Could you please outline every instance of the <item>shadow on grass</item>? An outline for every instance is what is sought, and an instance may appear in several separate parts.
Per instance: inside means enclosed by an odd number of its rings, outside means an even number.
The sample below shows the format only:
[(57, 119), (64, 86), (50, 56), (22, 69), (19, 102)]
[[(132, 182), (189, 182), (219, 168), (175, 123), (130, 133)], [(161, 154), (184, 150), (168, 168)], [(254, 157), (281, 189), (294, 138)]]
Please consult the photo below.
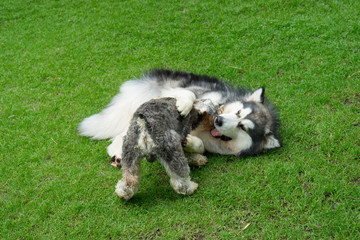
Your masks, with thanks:
[(177, 194), (170, 185), (169, 179), (163, 167), (157, 162), (150, 164), (144, 160), (142, 163), (142, 173), (140, 185), (138, 192), (134, 196), (133, 198), (128, 201), (118, 198), (119, 203), (131, 206), (152, 207), (166, 203), (170, 203), (178, 201), (182, 201), (193, 198), (196, 199), (204, 193), (207, 187), (212, 188), (213, 179), (218, 178), (222, 178), (223, 175), (232, 174), (235, 168), (237, 171), (242, 169), (242, 165), (247, 164), (252, 161), (263, 161), (254, 156), (253, 157), (239, 158), (235, 156), (222, 156), (214, 154), (207, 155), (209, 161), (206, 166), (200, 168), (198, 167), (191, 167), (191, 171), (190, 175), (193, 181), (199, 184), (199, 187), (192, 196), (188, 196)]

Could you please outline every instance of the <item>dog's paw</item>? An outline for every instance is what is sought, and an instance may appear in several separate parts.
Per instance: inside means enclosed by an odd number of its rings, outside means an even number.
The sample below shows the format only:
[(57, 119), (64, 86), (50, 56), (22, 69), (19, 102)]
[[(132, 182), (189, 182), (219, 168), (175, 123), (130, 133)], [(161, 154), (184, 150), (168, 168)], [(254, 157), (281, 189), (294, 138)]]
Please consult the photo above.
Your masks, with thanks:
[(135, 188), (128, 185), (127, 185), (125, 181), (121, 180), (117, 183), (115, 191), (115, 193), (121, 198), (125, 199), (127, 201), (133, 197), (136, 191), (136, 189)]
[(111, 159), (111, 166), (112, 166), (116, 167), (121, 168), (121, 158), (117, 157), (118, 156), (113, 156)]
[[(111, 157), (113, 163), (114, 162), (118, 162), (115, 160), (121, 160), (122, 153), (123, 135), (118, 135), (114, 140), (107, 148), (107, 152), (110, 157)], [(114, 166), (117, 166), (115, 165), (111, 164)]]
[(181, 90), (183, 91), (178, 91), (176, 97), (176, 106), (178, 110), (182, 116), (187, 116), (191, 110), (193, 106), (194, 102), (196, 98), (195, 94), (193, 92), (186, 90)]
[(208, 161), (207, 157), (204, 156), (200, 154), (192, 153), (188, 153), (190, 154), (186, 154), (186, 156), (188, 160), (188, 164), (194, 166), (200, 167), (205, 166)]
[(176, 193), (186, 195), (190, 195), (194, 193), (198, 187), (198, 184), (194, 182), (189, 180), (185, 181), (180, 181), (176, 179), (171, 179), (170, 181), (171, 185), (175, 191)]
[(190, 182), (187, 189), (187, 195), (191, 195), (192, 194), (197, 190), (198, 186), (198, 184), (192, 181), (190, 181)]
[(193, 106), (193, 100), (184, 98), (179, 98), (181, 99), (177, 99), (176, 104), (177, 109), (180, 113), (182, 116), (186, 117), (189, 113), (191, 110)]
[(183, 143), (184, 150), (191, 153), (204, 153), (205, 150), (203, 142), (200, 138), (193, 136), (189, 134), (188, 134), (185, 141)]
[(177, 109), (180, 113), (183, 116), (187, 116), (191, 110), (193, 106), (193, 104), (196, 98), (195, 94), (191, 91), (187, 90), (183, 88), (166, 88), (161, 91), (160, 96), (161, 98), (168, 97), (175, 98), (176, 100), (176, 105)]

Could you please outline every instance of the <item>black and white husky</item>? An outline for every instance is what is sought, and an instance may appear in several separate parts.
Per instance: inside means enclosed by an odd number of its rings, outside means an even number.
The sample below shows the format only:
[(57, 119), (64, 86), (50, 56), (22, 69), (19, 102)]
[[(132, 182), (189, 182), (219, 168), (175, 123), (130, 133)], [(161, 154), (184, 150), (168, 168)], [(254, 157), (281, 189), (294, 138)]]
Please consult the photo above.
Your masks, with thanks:
[(207, 76), (202, 76), (186, 72), (156, 69), (144, 74), (141, 78), (125, 82), (120, 88), (120, 92), (114, 97), (109, 105), (102, 111), (83, 120), (79, 126), (80, 134), (97, 139), (111, 139), (112, 143), (108, 146), (107, 151), (110, 157), (121, 158), (122, 152), (123, 138), (126, 134), (133, 115), (140, 105), (154, 98), (169, 97), (175, 98), (177, 107), (180, 113), (185, 116), (189, 113), (196, 99), (209, 99), (220, 108), (219, 115), (209, 123), (200, 125), (190, 133), (193, 137), (189, 145), (195, 148), (186, 147), (192, 151), (201, 153), (205, 151), (229, 155), (244, 156), (257, 154), (267, 150), (281, 147), (281, 143), (277, 135), (278, 121), (274, 109), (264, 96), (264, 87), (252, 91), (242, 88), (235, 88), (228, 85), (216, 78)]

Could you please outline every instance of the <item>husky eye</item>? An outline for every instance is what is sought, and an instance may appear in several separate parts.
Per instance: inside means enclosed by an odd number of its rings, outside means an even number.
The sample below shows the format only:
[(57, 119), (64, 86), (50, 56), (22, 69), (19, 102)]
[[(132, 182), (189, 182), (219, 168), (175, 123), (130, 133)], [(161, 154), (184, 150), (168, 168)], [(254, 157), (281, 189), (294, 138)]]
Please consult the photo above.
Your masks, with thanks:
[(239, 123), (238, 126), (240, 128), (244, 131), (248, 131), (247, 130), (243, 124)]
[(236, 114), (239, 118), (240, 116), (241, 110), (239, 110)]

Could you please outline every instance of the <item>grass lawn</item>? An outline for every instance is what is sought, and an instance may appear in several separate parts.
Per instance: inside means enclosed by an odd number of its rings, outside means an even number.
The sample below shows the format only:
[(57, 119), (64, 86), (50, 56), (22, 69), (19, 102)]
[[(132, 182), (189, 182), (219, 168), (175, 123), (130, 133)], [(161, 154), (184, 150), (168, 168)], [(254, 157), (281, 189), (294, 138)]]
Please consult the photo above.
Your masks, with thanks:
[[(316, 1), (294, 0), (168, 1), (92, 1), (2, 0), (0, 6), (0, 239), (235, 239), (360, 239), (360, 1), (320, 0)], [(191, 178), (200, 185), (194, 196), (178, 196), (171, 188), (169, 180), (160, 164), (143, 162), (142, 182), (139, 191), (131, 201), (125, 202), (114, 194), (115, 184), (121, 177), (121, 171), (110, 166), (106, 150), (109, 141), (95, 141), (79, 136), (76, 129), (82, 119), (101, 110), (117, 92), (121, 83), (156, 66), (216, 76), (233, 85), (243, 85), (255, 88), (265, 86), (267, 97), (277, 105), (282, 120), (281, 135), (284, 147), (263, 155), (241, 159), (231, 156), (209, 155), (209, 163), (201, 169), (192, 168)]]

